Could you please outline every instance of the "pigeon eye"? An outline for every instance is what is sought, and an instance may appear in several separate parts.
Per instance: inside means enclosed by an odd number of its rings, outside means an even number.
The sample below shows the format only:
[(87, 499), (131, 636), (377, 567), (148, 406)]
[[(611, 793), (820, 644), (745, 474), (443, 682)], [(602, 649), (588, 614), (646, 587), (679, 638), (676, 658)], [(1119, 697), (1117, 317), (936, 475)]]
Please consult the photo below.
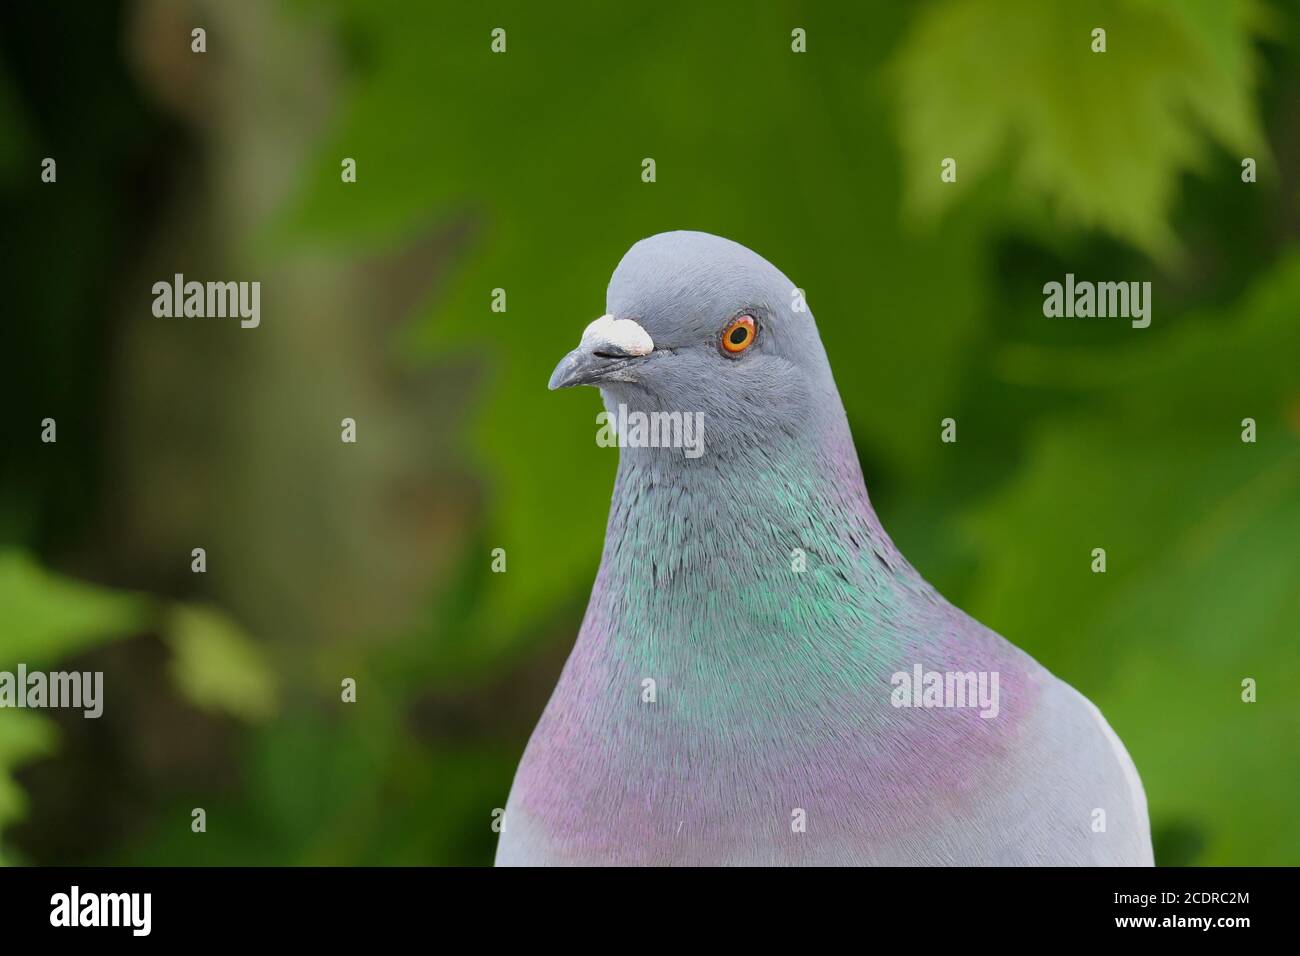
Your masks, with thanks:
[(721, 341), (723, 349), (729, 354), (738, 354), (749, 348), (753, 343), (756, 337), (756, 325), (754, 319), (748, 315), (740, 315), (731, 321), (723, 332)]

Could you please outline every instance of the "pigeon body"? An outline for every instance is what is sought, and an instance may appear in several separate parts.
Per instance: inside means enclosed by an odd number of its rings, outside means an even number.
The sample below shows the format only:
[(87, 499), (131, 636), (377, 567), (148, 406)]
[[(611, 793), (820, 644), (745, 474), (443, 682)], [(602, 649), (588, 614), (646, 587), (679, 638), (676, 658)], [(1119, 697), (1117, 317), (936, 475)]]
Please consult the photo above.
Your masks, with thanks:
[[(781, 271), (741, 245), (702, 233), (670, 232), (640, 241), (623, 257), (608, 287), (607, 312), (557, 368), (550, 385), (598, 384), (607, 410), (704, 414), (704, 453), (693, 459), (674, 447), (622, 447), (600, 568), (574, 649), (524, 754), (508, 800), (497, 855), (498, 865), (1151, 865), (1145, 796), (1131, 760), (1095, 706), (1023, 652), (945, 601), (898, 552), (870, 504), (846, 417), (812, 316)], [(927, 701), (903, 694), (901, 675), (923, 674), (996, 676), (997, 706), (966, 706), (944, 688)], [(726, 336), (746, 316), (753, 332), (742, 351), (731, 352)]]

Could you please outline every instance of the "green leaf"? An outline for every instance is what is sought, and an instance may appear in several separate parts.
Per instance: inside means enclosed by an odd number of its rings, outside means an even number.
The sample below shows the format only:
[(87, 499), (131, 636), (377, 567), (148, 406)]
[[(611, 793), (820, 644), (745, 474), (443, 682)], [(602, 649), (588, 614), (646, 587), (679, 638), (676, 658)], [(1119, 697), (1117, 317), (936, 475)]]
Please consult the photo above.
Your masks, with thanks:
[[(4, 709), (0, 711), (0, 834), (8, 824), (22, 817), (26, 809), (26, 798), (11, 774), (13, 768), (53, 752), (56, 739), (56, 727), (50, 719), (28, 711)], [(0, 863), (4, 862), (0, 849)]]
[[(1084, 415), (1050, 419), (1033, 443), (1025, 470), (987, 509), (970, 517), (969, 528), (985, 558), (968, 609), (1095, 700), (1129, 748), (1146, 785), (1155, 832), (1193, 831), (1204, 848), (1203, 863), (1295, 864), (1300, 858), (1300, 823), (1292, 800), (1300, 785), (1300, 763), (1282, 757), (1300, 737), (1300, 712), (1293, 689), (1300, 683), (1300, 561), (1300, 383), (1294, 339), (1294, 317), (1300, 310), (1300, 255), (1293, 254), (1228, 314), (1187, 317), (1163, 342), (1139, 337), (1130, 355), (1098, 361), (1068, 353), (1055, 362), (1065, 380), (1092, 381)], [(1258, 681), (1258, 703), (1241, 702), (1242, 680)], [(1242, 442), (1242, 419), (1256, 419), (1258, 441)], [(1106, 573), (1091, 572), (1094, 548), (1106, 549)]]
[(166, 639), (174, 654), (171, 664), (171, 673), (178, 687), (185, 697), (200, 708), (253, 721), (269, 718), (276, 709), (276, 684), (274, 672), (262, 647), (245, 633), (228, 615), (214, 608), (184, 605), (174, 608), (168, 619)]
[[(1161, 4), (1148, 0), (1100, 0), (1094, 3), (1046, 3), (1039, 0), (950, 0), (927, 7), (898, 57), (899, 108), (910, 212), (925, 221), (969, 194), (977, 183), (1010, 170), (1007, 202), (1049, 224), (1058, 235), (1062, 226), (1104, 230), (1157, 256), (1172, 256), (1178, 249), (1169, 221), (1180, 173), (1207, 166), (1207, 136), (1231, 152), (1231, 159), (1216, 158), (1215, 176), (1238, 177), (1240, 157), (1268, 158), (1253, 106), (1254, 66), (1253, 40), (1268, 27), (1264, 8), (1254, 0), (1204, 0)], [(939, 164), (946, 156), (958, 160), (957, 182), (942, 183)], [(1092, 52), (1092, 30), (1106, 30), (1106, 52)]]
[(22, 662), (33, 668), (141, 628), (148, 621), (149, 603), (144, 598), (65, 578), (45, 570), (23, 552), (15, 550), (0, 551), (0, 667), (6, 667)]
[[(68, 579), (43, 569), (27, 554), (13, 549), (0, 551), (0, 669), (9, 669), (22, 662), (33, 670), (99, 643), (136, 631), (147, 622), (149, 604), (145, 599)], [(22, 816), (27, 804), (11, 773), (20, 764), (53, 753), (56, 738), (55, 725), (48, 718), (25, 711), (0, 708), (0, 830)]]

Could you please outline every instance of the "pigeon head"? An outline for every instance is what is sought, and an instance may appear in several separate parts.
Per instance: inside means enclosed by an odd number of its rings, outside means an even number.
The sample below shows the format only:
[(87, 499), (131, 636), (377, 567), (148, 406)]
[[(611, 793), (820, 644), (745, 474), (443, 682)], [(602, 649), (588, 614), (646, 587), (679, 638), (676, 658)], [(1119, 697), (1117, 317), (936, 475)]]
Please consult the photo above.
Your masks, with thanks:
[(549, 380), (551, 389), (580, 385), (598, 385), (609, 411), (621, 405), (633, 411), (703, 413), (708, 444), (713, 450), (768, 441), (782, 433), (794, 436), (808, 430), (818, 409), (841, 407), (814, 321), (794, 283), (764, 258), (735, 242), (705, 233), (678, 231), (655, 235), (633, 245), (615, 269), (607, 291), (606, 314), (587, 325), (579, 346), (562, 359)]

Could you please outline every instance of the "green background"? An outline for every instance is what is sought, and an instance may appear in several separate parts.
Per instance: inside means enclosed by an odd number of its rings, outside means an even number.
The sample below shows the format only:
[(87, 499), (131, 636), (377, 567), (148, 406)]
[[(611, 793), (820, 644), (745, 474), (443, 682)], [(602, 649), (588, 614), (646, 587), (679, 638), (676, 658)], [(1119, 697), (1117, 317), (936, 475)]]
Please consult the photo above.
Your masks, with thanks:
[[(934, 0), (924, 3), (608, 4), (135, 2), (6, 5), (0, 16), (0, 356), (0, 666), (104, 671), (104, 717), (0, 709), (0, 861), (11, 863), (485, 864), (515, 765), (574, 638), (598, 559), (616, 453), (596, 447), (593, 392), (547, 393), (547, 374), (603, 307), (607, 276), (631, 242), (667, 228), (713, 231), (758, 250), (805, 288), (838, 380), (876, 508), (903, 552), (946, 595), (1094, 699), (1129, 748), (1146, 786), (1160, 864), (1300, 864), (1300, 11), (1294, 3), (1236, 0)], [(1042, 286), (1069, 273), (1090, 281), (1152, 281), (1153, 324), (1043, 318)], [(191, 279), (262, 282), (262, 323), (153, 317), (151, 285), (181, 272)], [(958, 442), (940, 443), (940, 419), (957, 420)], [(57, 184), (39, 182), (45, 156), (57, 159)], [(207, 549), (207, 573), (190, 573), (193, 547)], [(44, 417), (57, 419), (57, 444), (39, 441)], [(357, 444), (340, 442), (342, 418), (357, 420)], [(342, 678), (357, 680), (357, 703), (340, 702)], [(207, 833), (190, 832), (193, 807), (207, 810)], [(490, 573), (492, 549), (505, 548), (508, 572)], [(339, 181), (344, 157), (357, 160), (357, 183)], [(207, 53), (190, 51), (192, 28), (207, 30)], [(938, 177), (945, 156), (958, 160), (956, 183)], [(1107, 573), (1090, 572), (1095, 547), (1107, 549)], [(1258, 182), (1242, 182), (1242, 158), (1257, 160)], [(1258, 702), (1241, 702), (1243, 679), (1258, 681)], [(490, 51), (494, 27), (506, 29), (507, 52)], [(1258, 442), (1240, 440), (1245, 417), (1257, 420)], [(494, 288), (506, 289), (507, 312), (490, 311)], [(791, 52), (794, 28), (806, 30), (807, 53)]]

